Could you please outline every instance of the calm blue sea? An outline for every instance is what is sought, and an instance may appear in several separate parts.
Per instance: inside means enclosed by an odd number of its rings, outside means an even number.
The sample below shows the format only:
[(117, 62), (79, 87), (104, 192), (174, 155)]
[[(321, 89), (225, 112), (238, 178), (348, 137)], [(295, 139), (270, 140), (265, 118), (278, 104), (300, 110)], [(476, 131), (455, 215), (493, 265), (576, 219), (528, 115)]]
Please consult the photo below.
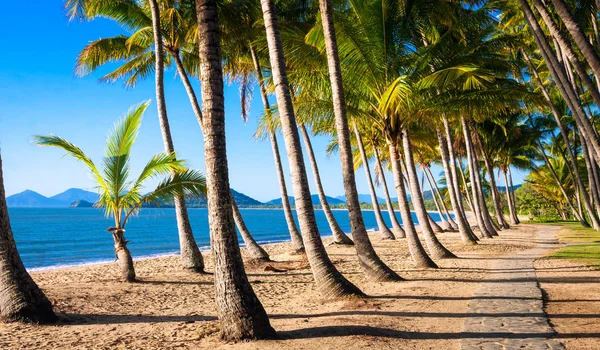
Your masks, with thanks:
[[(29, 269), (40, 269), (100, 262), (114, 261), (113, 244), (111, 234), (105, 230), (114, 224), (112, 219), (104, 217), (102, 209), (88, 208), (13, 208), (9, 210), (11, 223), (18, 249), (25, 266)], [(134, 258), (164, 255), (178, 253), (178, 236), (174, 209), (144, 209), (138, 216), (131, 219), (126, 229), (126, 237), (130, 242), (128, 246)], [(240, 209), (246, 224), (256, 240), (260, 243), (271, 243), (289, 241), (289, 235), (283, 211), (270, 209)], [(204, 250), (209, 249), (209, 241), (207, 209), (189, 209), (189, 215), (198, 245)], [(334, 215), (344, 232), (350, 232), (350, 228), (347, 210), (334, 210)], [(316, 215), (319, 228), (323, 237), (332, 235), (322, 210), (316, 210)], [(369, 230), (377, 227), (373, 211), (363, 211), (365, 223)], [(387, 210), (383, 214), (386, 221), (391, 226)], [(438, 220), (440, 215), (432, 213), (433, 220)]]

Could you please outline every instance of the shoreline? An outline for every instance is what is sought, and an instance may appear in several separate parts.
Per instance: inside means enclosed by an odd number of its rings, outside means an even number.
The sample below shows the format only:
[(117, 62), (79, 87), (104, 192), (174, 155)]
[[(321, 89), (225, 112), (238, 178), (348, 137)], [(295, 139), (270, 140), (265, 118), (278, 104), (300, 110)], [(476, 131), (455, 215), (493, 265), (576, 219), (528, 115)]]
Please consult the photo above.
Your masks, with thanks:
[[(97, 266), (114, 264), (117, 260), (107, 259), (101, 259), (99, 260), (95, 260), (80, 262), (76, 262), (68, 264), (61, 264), (37, 267), (26, 268), (27, 272), (34, 273), (49, 271), (65, 270)], [(142, 255), (132, 258), (135, 262), (158, 258), (166, 258), (180, 255), (178, 250), (166, 252), (146, 255)], [(278, 244), (291, 243), (291, 238), (289, 237), (281, 240), (267, 240), (257, 241), (258, 244), (262, 246), (268, 246)], [(283, 210), (276, 208), (241, 208), (239, 209), (252, 210)], [(322, 232), (321, 235), (323, 239), (332, 237), (333, 236), (332, 232)], [(210, 252), (210, 246), (201, 246), (199, 248), (202, 253)], [(367, 232), (370, 234), (378, 231), (377, 227), (371, 228), (367, 227)], [(347, 211), (347, 209), (333, 209), (331, 210), (343, 211)], [(239, 244), (240, 248), (245, 248), (245, 244)], [(433, 213), (438, 214), (437, 211), (428, 211), (428, 213)], [(373, 211), (373, 209), (363, 209), (363, 211)], [(91, 209), (89, 208), (70, 208), (73, 209)], [(415, 228), (419, 228), (419, 224), (415, 224)], [(207, 209), (205, 208), (189, 208), (192, 209)], [(154, 209), (166, 209), (164, 208), (151, 208)], [(318, 211), (323, 209), (314, 209)], [(347, 235), (351, 235), (351, 233), (346, 233)]]

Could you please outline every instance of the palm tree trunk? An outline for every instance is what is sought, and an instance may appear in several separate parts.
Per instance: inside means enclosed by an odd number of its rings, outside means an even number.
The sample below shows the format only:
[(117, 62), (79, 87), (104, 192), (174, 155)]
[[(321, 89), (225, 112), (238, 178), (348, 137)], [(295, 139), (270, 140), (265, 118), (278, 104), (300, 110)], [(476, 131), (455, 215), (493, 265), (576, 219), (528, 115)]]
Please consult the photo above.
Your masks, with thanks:
[[(466, 176), (462, 168), (462, 159), (459, 163), (459, 171), (461, 175), (461, 179), (464, 187), (465, 189), (465, 196), (467, 204), (469, 207), (471, 211), (475, 213), (475, 208), (473, 203), (474, 203), (470, 193), (469, 192), (469, 187), (466, 180)], [(469, 167), (469, 164), (466, 165)]]
[(427, 169), (423, 168), (423, 174), (426, 178), (432, 194), (432, 198), (437, 211), (443, 226), (444, 231), (445, 230), (452, 230), (453, 228), (450, 224), (448, 220), (445, 218), (440, 205), (438, 201), (437, 195), (434, 190), (433, 187), (432, 181), (430, 180), (429, 175), (427, 171)]
[(325, 298), (336, 298), (351, 295), (364, 295), (359, 289), (345, 278), (335, 267), (330, 260), (325, 250), (316, 224), (301, 146), (299, 137), (287, 78), (284, 55), (280, 36), (277, 16), (275, 8), (274, 0), (261, 0), (261, 4), (266, 32), (274, 86), (280, 114), (280, 118), (289, 161), (296, 207), (305, 248), (317, 287)]
[(202, 129), (202, 112), (197, 97), (184, 66), (179, 55), (179, 52), (172, 53), (178, 74), (181, 79), (191, 104), (194, 114), (196, 117), (201, 129)]
[(589, 137), (590, 143), (594, 151), (593, 156), (596, 161), (600, 161), (600, 142), (594, 128), (591, 123), (587, 118), (584, 113), (577, 97), (569, 84), (565, 71), (558, 63), (556, 57), (543, 32), (536, 20), (534, 15), (526, 0), (519, 0), (522, 9), (529, 27), (533, 34), (537, 45), (556, 84), (576, 119), (581, 125), (586, 137)]
[(585, 35), (572, 15), (566, 4), (563, 0), (552, 0), (557, 14), (558, 14), (577, 45), (580, 49), (586, 61), (592, 69), (597, 79), (600, 79), (600, 58), (591, 44), (587, 40)]
[[(149, 3), (151, 9), (155, 49), (155, 63), (156, 95), (159, 121), (166, 153), (171, 154), (175, 152), (170, 130), (166, 107), (166, 102), (164, 92), (164, 56), (162, 41), (162, 36), (160, 26), (160, 11), (156, 0), (150, 0)], [(174, 200), (178, 229), (180, 245), (180, 256), (181, 262), (184, 268), (200, 272), (204, 272), (204, 261), (194, 238), (187, 211), (185, 202), (183, 196), (175, 196)]]
[[(561, 120), (561, 115), (552, 101), (547, 90), (538, 74), (537, 70), (524, 50), (521, 51), (529, 66), (535, 78), (537, 84), (544, 96), (547, 103), (551, 109), (553, 115), (566, 148), (571, 163), (572, 171), (575, 177), (578, 190), (578, 198), (582, 199), (585, 206), (588, 211), (590, 210), (592, 206), (590, 202), (590, 198), (585, 190), (579, 169), (577, 160), (570, 143), (569, 137), (564, 125)], [(580, 223), (584, 226), (589, 228), (589, 224), (581, 213), (581, 200), (578, 200), (578, 205), (580, 218), (584, 220)]]
[(332, 91), (334, 116), (337, 135), (346, 200), (355, 247), (364, 272), (367, 278), (382, 281), (397, 281), (402, 279), (386, 265), (380, 259), (373, 248), (368, 236), (364, 223), (357, 192), (354, 170), (353, 158), (350, 141), (350, 137), (341, 71), (331, 5), (330, 0), (320, 0), (319, 2), (326, 49), (329, 75)]
[(201, 71), (202, 102), (204, 107), (203, 129), (206, 136), (204, 140), (209, 221), (215, 259), (214, 275), (215, 296), (220, 323), (221, 338), (227, 341), (237, 341), (247, 339), (260, 339), (273, 337), (276, 333), (271, 326), (265, 310), (253, 291), (245, 272), (236, 234), (232, 206), (232, 199), (229, 182), (226, 146), (223, 83), (217, 4), (217, 0), (196, 0), (196, 8), (198, 19), (199, 56)]
[(557, 184), (567, 203), (570, 209), (575, 213), (576, 211), (571, 201), (571, 199), (564, 188), (564, 187), (557, 175), (545, 152), (544, 148), (539, 139), (536, 141), (543, 158), (547, 165), (553, 178)]
[[(269, 134), (271, 144), (279, 182), (283, 209), (286, 221), (292, 242), (292, 245), (296, 251), (303, 251), (304, 247), (300, 233), (296, 225), (289, 200), (279, 149), (276, 135), (272, 130)], [(263, 79), (261, 65), (255, 50), (252, 44), (249, 44), (250, 51), (253, 61), (254, 66), (258, 79), (261, 97), (265, 113), (270, 113), (271, 109)]]
[[(493, 165), (488, 154), (484, 150), (482, 145), (480, 141), (480, 150), (485, 163), (486, 169), (489, 175), (492, 198), (497, 222), (502, 227), (506, 229), (510, 228), (509, 224), (505, 220), (500, 202), (500, 200), (493, 171)], [(479, 134), (477, 136), (481, 142)]]
[(377, 223), (380, 237), (383, 240), (391, 239), (395, 239), (394, 235), (387, 226), (383, 219), (374, 186), (367, 157), (362, 140), (359, 130), (355, 122), (354, 125), (354, 132), (357, 140), (357, 144), (360, 152), (368, 184), (373, 205), (373, 208)]
[(456, 166), (456, 162), (449, 160), (453, 158), (449, 153), (446, 139), (439, 129), (437, 131), (441, 157), (447, 181), (447, 185), (448, 191), (461, 238), (465, 243), (476, 244), (477, 238), (473, 233), (469, 224), (465, 216), (462, 208), (459, 202), (461, 201), (459, 190), (458, 193), (455, 184)]
[(504, 176), (505, 185), (506, 187), (506, 191), (507, 201), (509, 209), (510, 217), (511, 224), (516, 225), (519, 223), (516, 213), (516, 209), (510, 192), (511, 189), (509, 183), (506, 170), (502, 169), (502, 172)]
[(448, 230), (454, 230), (458, 228), (457, 224), (454, 221), (450, 215), (443, 198), (440, 193), (436, 183), (434, 177), (429, 168), (425, 168), (424, 172), (430, 186), (435, 204), (442, 221), (448, 225)]
[(398, 203), (407, 240), (408, 246), (411, 256), (417, 267), (423, 267), (436, 268), (438, 267), (432, 259), (428, 256), (419, 239), (415, 228), (407, 198), (403, 176), (401, 172), (397, 145), (392, 141), (388, 140), (388, 144), (395, 186), (398, 199)]
[[(435, 205), (438, 209), (440, 216), (440, 220), (445, 227), (442, 227), (432, 218), (427, 208), (425, 208), (430, 225), (434, 233), (439, 233), (444, 232), (445, 229), (451, 229), (450, 225), (447, 222), (439, 210), (439, 207), (434, 194), (432, 187), (430, 190), (433, 196), (433, 200)], [(423, 170), (421, 177), (421, 182), (420, 186), (421, 192), (421, 196), (425, 199), (425, 170)]]
[(419, 186), (415, 165), (412, 152), (412, 147), (408, 131), (405, 128), (402, 132), (403, 147), (404, 149), (406, 170), (408, 174), (408, 178), (410, 183), (411, 197), (418, 220), (421, 231), (425, 239), (428, 248), (433, 257), (438, 259), (451, 258), (457, 257), (440, 243), (435, 235), (428, 219), (428, 214), (425, 208), (423, 198)]
[(132, 282), (136, 281), (136, 273), (135, 273), (133, 260), (130, 252), (127, 246), (128, 241), (125, 239), (124, 234), (125, 230), (117, 225), (117, 229), (111, 229), (112, 235), (113, 236), (115, 253), (118, 261), (121, 272), (121, 277), (122, 281), (128, 282)]
[(393, 206), (387, 185), (387, 182), (377, 147), (375, 146), (374, 142), (371, 142), (373, 147), (376, 164), (378, 170), (381, 178), (381, 182), (384, 192), (388, 213), (393, 226), (393, 231), (396, 238), (406, 238), (406, 234), (404, 230), (400, 224), (395, 214)]
[[(565, 57), (564, 64), (567, 65), (570, 61), (578, 75), (586, 86), (596, 105), (600, 105), (600, 93), (590, 78), (584, 66), (579, 60), (572, 47), (570, 42), (564, 37), (559, 29), (554, 22), (550, 14), (541, 0), (534, 0), (533, 3), (540, 14), (548, 29), (552, 38), (555, 39), (557, 51), (560, 50)], [(573, 82), (572, 72), (568, 72)], [(590, 44), (585, 40), (584, 40), (588, 46)], [(591, 52), (595, 55), (595, 50)]]
[[(461, 194), (459, 181), (458, 177), (457, 166), (461, 165), (461, 174), (462, 172), (462, 165), (458, 164), (455, 155), (454, 151), (454, 147), (452, 139), (452, 135), (449, 122), (445, 114), (442, 114), (442, 118), (446, 140), (448, 153), (448, 158), (452, 183), (454, 186), (455, 197), (457, 201), (458, 208), (459, 213), (463, 218), (464, 222), (467, 224), (466, 228), (468, 233), (472, 239), (477, 240), (477, 238), (474, 234), (469, 225), (466, 216)], [(468, 194), (468, 190), (465, 182), (465, 190), (467, 194), (466, 198), (469, 200)]]
[(2, 160), (0, 155), (0, 272), (0, 318), (5, 322), (10, 322), (53, 323), (58, 319), (53, 311), (51, 302), (33, 280), (25, 268), (19, 255), (12, 231), (7, 207), (2, 168)]
[(483, 237), (488, 238), (492, 238), (492, 234), (485, 222), (482, 206), (486, 204), (481, 202), (477, 188), (479, 187), (476, 179), (479, 172), (478, 168), (476, 167), (476, 163), (470, 132), (465, 117), (461, 115), (461, 123), (465, 139), (465, 143), (467, 154), (467, 161), (471, 180), (472, 202), (472, 208), (476, 217), (479, 229)]
[(241, 235), (251, 259), (261, 261), (269, 261), (270, 259), (268, 254), (254, 239), (247, 228), (238, 207), (232, 196), (231, 202), (233, 213), (234, 220), (237, 227)]
[[(511, 200), (513, 204), (514, 207), (516, 207), (516, 202), (514, 190), (514, 187), (512, 179), (512, 175), (510, 167), (509, 166), (507, 170), (508, 174), (508, 177), (510, 185), (510, 192)], [(515, 217), (517, 224), (521, 223), (517, 215), (516, 214)]]
[(307, 131), (304, 125), (299, 126), (303, 138), (312, 168), (318, 195), (320, 203), (325, 215), (334, 238), (334, 242), (337, 244), (348, 245), (352, 245), (353, 243), (343, 231), (337, 222), (329, 206), (322, 184), (318, 167), (310, 139)]

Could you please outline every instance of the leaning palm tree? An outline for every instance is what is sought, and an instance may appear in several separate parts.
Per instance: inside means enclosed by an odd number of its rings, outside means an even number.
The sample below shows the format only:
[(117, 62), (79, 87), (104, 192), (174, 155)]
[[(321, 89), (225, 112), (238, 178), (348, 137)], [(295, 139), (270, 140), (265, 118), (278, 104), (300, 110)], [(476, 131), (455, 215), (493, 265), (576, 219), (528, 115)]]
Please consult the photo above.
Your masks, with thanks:
[[(93, 161), (77, 146), (62, 138), (54, 135), (46, 136), (34, 136), (34, 143), (40, 146), (50, 146), (59, 148), (86, 165), (90, 171), (100, 193), (100, 198), (95, 205), (105, 209), (106, 216), (112, 216), (115, 221), (115, 226), (108, 229), (114, 240), (116, 256), (120, 266), (122, 279), (129, 282), (134, 281), (136, 276), (132, 259), (124, 234), (126, 225), (131, 217), (139, 212), (144, 204), (152, 203), (158, 205), (172, 199), (176, 196), (192, 195), (197, 196), (204, 196), (206, 189), (204, 176), (200, 173), (186, 168), (184, 161), (177, 159), (175, 153), (160, 153), (156, 155), (147, 163), (138, 177), (133, 182), (129, 181), (130, 161), (132, 146), (137, 138), (142, 121), (143, 115), (149, 104), (149, 100), (131, 108), (123, 118), (115, 124), (107, 139), (102, 169), (97, 168)], [(165, 177), (153, 190), (145, 194), (141, 192), (147, 180), (158, 177)]]
[(18, 253), (11, 228), (6, 201), (2, 170), (2, 160), (0, 156), (0, 248), (0, 271), (2, 271), (0, 279), (0, 288), (2, 297), (0, 299), (0, 319), (6, 322), (17, 321), (40, 323), (49, 323), (56, 321), (56, 316), (53, 311), (51, 303), (42, 291), (33, 280), (26, 270)]

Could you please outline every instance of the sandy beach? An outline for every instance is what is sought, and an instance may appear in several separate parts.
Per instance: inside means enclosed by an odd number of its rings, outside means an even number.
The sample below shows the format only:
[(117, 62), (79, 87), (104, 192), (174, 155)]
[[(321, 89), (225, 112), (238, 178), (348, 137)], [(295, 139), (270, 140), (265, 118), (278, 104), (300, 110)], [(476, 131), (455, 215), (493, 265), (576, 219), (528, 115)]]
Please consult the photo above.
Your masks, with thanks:
[[(279, 339), (236, 344), (224, 344), (217, 339), (219, 326), (213, 299), (212, 275), (187, 272), (180, 269), (177, 255), (136, 261), (136, 268), (140, 282), (130, 284), (118, 282), (116, 263), (37, 272), (31, 274), (52, 301), (60, 319), (59, 324), (47, 326), (15, 324), (0, 324), (0, 349), (88, 349), (184, 349), (207, 348), (264, 349), (341, 349), (457, 349), (466, 335), (463, 330), (469, 304), (480, 283), (490, 275), (490, 263), (495, 258), (508, 257), (534, 247), (536, 231), (546, 229), (542, 226), (524, 224), (501, 232), (501, 237), (473, 246), (462, 245), (457, 233), (440, 233), (441, 241), (461, 258), (439, 261), (440, 270), (414, 269), (404, 240), (380, 241), (375, 233), (370, 234), (375, 248), (383, 260), (406, 280), (398, 283), (375, 283), (367, 281), (362, 276), (353, 247), (330, 245), (327, 249), (336, 266), (352, 281), (371, 297), (364, 299), (323, 301), (313, 283), (310, 271), (291, 250), (289, 242), (264, 246), (275, 262), (270, 265), (280, 268), (295, 268), (286, 272), (272, 272), (263, 264), (245, 264), (253, 287), (269, 314), (272, 325), (278, 332)], [(572, 304), (551, 301), (548, 308), (550, 320), (558, 332), (567, 334), (596, 332), (600, 323), (599, 313), (600, 271), (559, 260), (538, 260), (542, 285), (552, 300), (572, 298), (578, 303), (576, 308), (561, 309)], [(566, 336), (568, 348), (581, 349), (594, 345), (594, 338)], [(575, 272), (591, 283), (567, 285), (559, 281)], [(564, 316), (581, 312), (585, 327)], [(208, 269), (212, 271), (212, 257), (205, 253)]]

